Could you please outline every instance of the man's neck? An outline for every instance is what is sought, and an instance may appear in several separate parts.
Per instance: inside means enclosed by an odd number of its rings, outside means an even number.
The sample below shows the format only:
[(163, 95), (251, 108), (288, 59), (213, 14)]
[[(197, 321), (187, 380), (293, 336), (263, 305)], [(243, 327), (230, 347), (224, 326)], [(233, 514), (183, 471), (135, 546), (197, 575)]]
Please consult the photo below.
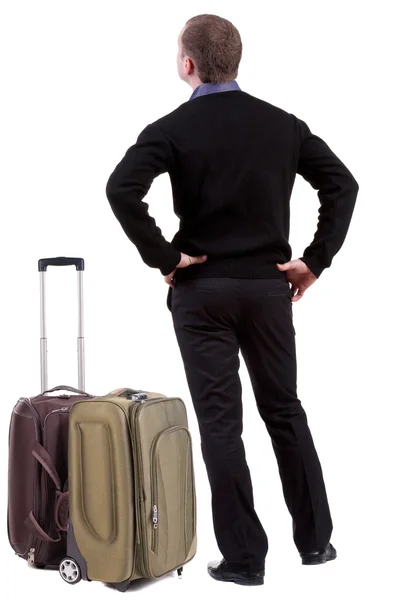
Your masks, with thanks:
[(202, 84), (202, 81), (198, 80), (200, 79), (196, 79), (194, 80), (189, 82), (189, 84), (191, 87), (193, 91)]

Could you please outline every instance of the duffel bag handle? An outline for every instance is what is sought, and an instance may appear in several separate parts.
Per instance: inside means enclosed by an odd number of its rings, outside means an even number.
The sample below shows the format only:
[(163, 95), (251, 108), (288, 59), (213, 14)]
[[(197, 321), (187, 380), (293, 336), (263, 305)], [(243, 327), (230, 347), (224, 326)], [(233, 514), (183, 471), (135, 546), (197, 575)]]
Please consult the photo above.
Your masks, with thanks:
[(93, 397), (89, 394), (82, 390), (69, 386), (66, 386), (62, 385), (60, 386), (55, 386), (55, 387), (45, 391), (38, 395), (39, 396), (47, 394), (56, 391), (68, 391), (89, 397)]

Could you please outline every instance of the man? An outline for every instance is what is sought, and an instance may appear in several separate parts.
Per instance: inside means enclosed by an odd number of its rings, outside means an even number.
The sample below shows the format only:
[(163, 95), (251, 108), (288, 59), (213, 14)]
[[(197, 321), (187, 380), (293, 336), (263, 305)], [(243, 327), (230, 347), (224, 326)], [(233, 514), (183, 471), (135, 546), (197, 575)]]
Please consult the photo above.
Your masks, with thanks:
[[(268, 540), (254, 508), (252, 486), (242, 440), (242, 402), (239, 375), (239, 349), (245, 359), (260, 414), (269, 432), (278, 463), (286, 503), (292, 517), (294, 540), (304, 565), (323, 564), (337, 556), (330, 542), (332, 524), (321, 468), (296, 387), (296, 357), (292, 307), (329, 265), (346, 238), (359, 187), (351, 173), (321, 138), (312, 133), (305, 121), (241, 90), (236, 80), (242, 49), (239, 32), (229, 21), (214, 15), (200, 15), (188, 20), (179, 37), (178, 70), (180, 77), (194, 89), (190, 99), (170, 113), (146, 127), (113, 172), (107, 184), (107, 196), (113, 212), (148, 266), (159, 269), (169, 286), (168, 301), (199, 426), (202, 452), (211, 488), (214, 531), (223, 560), (208, 564), (208, 573), (215, 579), (246, 585), (262, 585)], [(300, 258), (292, 260), (289, 242), (289, 201), (297, 172), (317, 190), (320, 203), (318, 226), (313, 240)], [(173, 191), (174, 210), (181, 223), (172, 243), (165, 240), (143, 200), (155, 176), (168, 171)]]

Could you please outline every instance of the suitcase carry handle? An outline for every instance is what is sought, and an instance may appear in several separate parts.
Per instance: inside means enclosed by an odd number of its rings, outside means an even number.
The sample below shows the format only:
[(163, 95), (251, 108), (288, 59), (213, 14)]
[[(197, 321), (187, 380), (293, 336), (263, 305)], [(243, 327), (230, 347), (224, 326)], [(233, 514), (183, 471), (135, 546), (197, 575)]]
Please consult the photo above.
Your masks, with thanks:
[(72, 265), (76, 266), (77, 276), (78, 298), (78, 329), (77, 344), (78, 366), (78, 389), (85, 390), (84, 344), (83, 321), (83, 282), (84, 260), (83, 258), (56, 257), (54, 258), (43, 258), (38, 260), (38, 267), (40, 279), (40, 355), (41, 381), (41, 393), (48, 388), (47, 342), (46, 327), (45, 279), (45, 276), (48, 266), (65, 266)]
[(108, 393), (107, 396), (122, 397), (126, 397), (133, 394), (144, 393), (143, 390), (135, 390), (131, 388), (118, 388)]
[(72, 266), (70, 265), (76, 266), (76, 271), (84, 271), (84, 258), (56, 257), (52, 258), (47, 258), (39, 259), (38, 264), (38, 271), (47, 271), (47, 266)]
[(118, 397), (122, 397), (127, 399), (140, 400), (147, 400), (145, 399), (151, 400), (157, 398), (163, 398), (167, 397), (163, 394), (145, 391), (143, 390), (135, 390), (131, 388), (118, 388), (105, 395), (107, 396)]

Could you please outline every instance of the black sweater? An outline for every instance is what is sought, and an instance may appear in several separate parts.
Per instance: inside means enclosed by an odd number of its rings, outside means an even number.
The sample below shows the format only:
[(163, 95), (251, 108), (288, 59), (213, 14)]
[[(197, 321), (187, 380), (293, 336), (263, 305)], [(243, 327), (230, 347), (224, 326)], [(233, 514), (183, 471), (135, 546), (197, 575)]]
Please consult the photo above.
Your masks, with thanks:
[[(344, 243), (351, 219), (359, 186), (348, 169), (322, 139), (312, 133), (306, 123), (293, 115), (245, 92), (237, 90), (208, 94), (183, 103), (174, 111), (146, 126), (109, 178), (106, 191), (112, 210), (129, 238), (136, 246), (144, 262), (151, 267), (158, 268), (164, 276), (173, 271), (180, 260), (180, 251), (192, 256), (208, 255), (206, 263), (176, 270), (176, 279), (194, 277), (224, 277), (269, 278), (281, 275), (274, 263), (283, 263), (293, 258), (289, 241), (290, 197), (297, 172), (317, 190), (320, 203), (317, 230), (312, 242), (300, 257), (318, 278)], [(174, 211), (180, 220), (179, 229), (171, 243), (164, 238), (153, 217), (148, 214), (148, 204), (143, 200), (154, 178), (168, 171), (172, 186)]]

